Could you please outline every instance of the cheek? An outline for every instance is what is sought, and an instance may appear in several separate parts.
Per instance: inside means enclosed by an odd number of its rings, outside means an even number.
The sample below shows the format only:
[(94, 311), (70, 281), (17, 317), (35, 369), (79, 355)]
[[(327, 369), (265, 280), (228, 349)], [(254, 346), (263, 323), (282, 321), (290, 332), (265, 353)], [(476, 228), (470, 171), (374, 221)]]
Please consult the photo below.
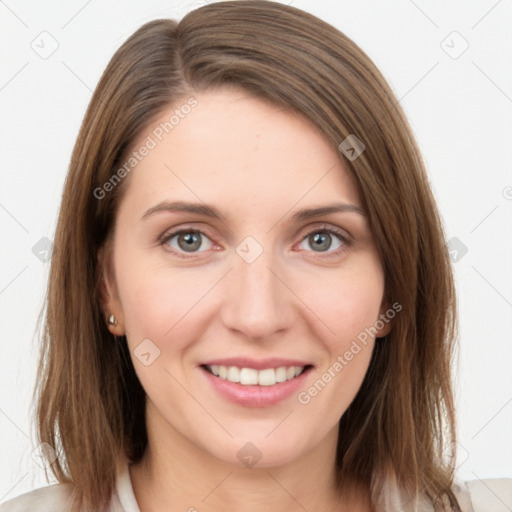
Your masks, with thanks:
[(310, 280), (302, 281), (300, 295), (309, 308), (311, 320), (317, 316), (317, 322), (310, 321), (311, 325), (321, 325), (317, 334), (329, 348), (330, 353), (345, 351), (352, 340), (374, 326), (379, 317), (384, 289), (383, 277), (379, 267), (374, 265), (366, 265), (361, 269), (343, 268), (338, 272), (329, 276), (323, 276), (314, 283)]
[(309, 325), (316, 325), (315, 337), (323, 344), (325, 357), (321, 361), (314, 377), (298, 397), (298, 402), (310, 412), (337, 421), (352, 402), (362, 383), (370, 362), (374, 345), (375, 325), (379, 317), (384, 288), (384, 282), (380, 266), (370, 259), (365, 266), (362, 260), (360, 268), (348, 267), (342, 268), (329, 279), (323, 277), (316, 281), (317, 286), (312, 287), (312, 280), (302, 281), (301, 296), (309, 307)]
[(133, 350), (143, 339), (150, 339), (159, 347), (163, 355), (170, 352), (175, 353), (185, 348), (191, 337), (200, 332), (202, 325), (200, 319), (204, 307), (208, 305), (208, 292), (214, 286), (216, 279), (202, 273), (171, 269), (160, 265), (146, 265), (133, 263), (131, 264), (119, 264), (117, 273), (119, 294), (122, 299), (122, 306), (129, 345)]
[(310, 296), (312, 308), (322, 313), (322, 320), (335, 334), (321, 326), (315, 335), (323, 344), (325, 356), (307, 384), (297, 395), (297, 401), (303, 413), (314, 423), (314, 418), (324, 418), (325, 424), (332, 426), (336, 424), (351, 404), (360, 388), (368, 369), (375, 342), (372, 330), (378, 318), (382, 294), (378, 282), (361, 278), (340, 280), (331, 286), (328, 293)]

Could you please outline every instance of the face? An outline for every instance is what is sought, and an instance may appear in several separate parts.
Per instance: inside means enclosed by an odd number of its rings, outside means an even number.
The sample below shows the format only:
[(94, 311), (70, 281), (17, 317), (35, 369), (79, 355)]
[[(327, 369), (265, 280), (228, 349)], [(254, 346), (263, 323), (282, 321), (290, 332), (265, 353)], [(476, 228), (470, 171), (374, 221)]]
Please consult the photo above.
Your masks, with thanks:
[(247, 455), (261, 457), (257, 465), (267, 467), (293, 461), (336, 435), (338, 422), (358, 391), (368, 367), (375, 339), (389, 331), (390, 323), (383, 320), (387, 306), (383, 303), (384, 281), (380, 259), (356, 188), (343, 166), (340, 156), (307, 120), (243, 93), (224, 90), (196, 94), (197, 105), (159, 142), (152, 130), (168, 120), (177, 106), (163, 113), (133, 147), (142, 146), (149, 135), (158, 142), (129, 174), (126, 192), (118, 208), (106, 287), (106, 308), (119, 322), (111, 331), (126, 336), (135, 369), (148, 398), (148, 429), (158, 430), (159, 440), (168, 435), (226, 463), (241, 465)]

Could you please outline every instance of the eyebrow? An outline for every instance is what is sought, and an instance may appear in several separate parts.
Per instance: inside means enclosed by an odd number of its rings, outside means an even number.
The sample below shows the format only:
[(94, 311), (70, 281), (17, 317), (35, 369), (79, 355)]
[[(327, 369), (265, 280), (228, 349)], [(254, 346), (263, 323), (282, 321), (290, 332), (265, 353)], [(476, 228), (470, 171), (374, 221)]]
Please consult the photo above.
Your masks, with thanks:
[[(190, 213), (195, 215), (208, 217), (226, 222), (226, 218), (216, 207), (202, 203), (193, 203), (177, 201), (171, 202), (163, 201), (147, 210), (140, 220), (145, 220), (157, 213), (166, 212)], [(294, 213), (289, 222), (295, 222), (307, 220), (311, 218), (317, 217), (334, 213), (345, 212), (355, 213), (366, 216), (364, 209), (356, 205), (344, 203), (336, 203), (323, 206), (301, 209)]]
[(189, 213), (201, 216), (204, 216), (217, 219), (225, 222), (226, 220), (224, 216), (214, 207), (203, 203), (192, 203), (176, 201), (172, 202), (164, 201), (152, 207), (145, 212), (141, 219), (144, 220), (157, 213), (162, 212), (178, 212)]

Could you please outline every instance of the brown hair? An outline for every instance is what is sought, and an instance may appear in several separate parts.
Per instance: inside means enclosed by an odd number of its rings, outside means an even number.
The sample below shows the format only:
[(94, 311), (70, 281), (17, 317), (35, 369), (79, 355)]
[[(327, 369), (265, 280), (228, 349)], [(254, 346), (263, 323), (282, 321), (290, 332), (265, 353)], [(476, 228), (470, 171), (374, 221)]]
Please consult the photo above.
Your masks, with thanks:
[(147, 443), (144, 415), (146, 395), (136, 376), (124, 338), (113, 339), (106, 326), (99, 292), (103, 269), (98, 260), (99, 249), (109, 245), (117, 207), (129, 180), (128, 176), (100, 200), (93, 193), (115, 174), (137, 137), (166, 108), (197, 92), (218, 87), (236, 86), (260, 98), (302, 114), (319, 128), (334, 149), (352, 133), (366, 145), (362, 154), (354, 160), (339, 156), (357, 184), (385, 270), (385, 299), (403, 306), (388, 337), (375, 345), (370, 366), (360, 390), (340, 422), (337, 461), (340, 486), (347, 474), (371, 487), (373, 503), (385, 509), (385, 497), (395, 488), (412, 500), (423, 495), (439, 510), (460, 510), (451, 488), (455, 461), (442, 455), (455, 442), (454, 411), (450, 374), (456, 328), (454, 288), (442, 227), (418, 148), (405, 117), (389, 85), (367, 55), (353, 41), (332, 26), (299, 9), (263, 0), (212, 3), (189, 13), (179, 22), (158, 19), (142, 26), (116, 52), (104, 72), (89, 104), (72, 156), (62, 198), (51, 265), (37, 391), (38, 438), (56, 448), (59, 457), (50, 467), (59, 482), (73, 482), (75, 502), (79, 510), (102, 510), (114, 490), (117, 462), (123, 456), (136, 463), (143, 456)]

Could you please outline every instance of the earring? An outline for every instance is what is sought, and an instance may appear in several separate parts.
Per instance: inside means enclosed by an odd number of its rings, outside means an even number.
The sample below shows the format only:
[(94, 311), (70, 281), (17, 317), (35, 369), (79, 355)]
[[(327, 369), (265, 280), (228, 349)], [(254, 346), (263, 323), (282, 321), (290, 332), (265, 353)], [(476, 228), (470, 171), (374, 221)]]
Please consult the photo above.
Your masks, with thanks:
[(112, 314), (111, 314), (108, 320), (108, 324), (111, 325), (115, 325), (117, 324), (117, 320), (116, 320), (114, 315)]

